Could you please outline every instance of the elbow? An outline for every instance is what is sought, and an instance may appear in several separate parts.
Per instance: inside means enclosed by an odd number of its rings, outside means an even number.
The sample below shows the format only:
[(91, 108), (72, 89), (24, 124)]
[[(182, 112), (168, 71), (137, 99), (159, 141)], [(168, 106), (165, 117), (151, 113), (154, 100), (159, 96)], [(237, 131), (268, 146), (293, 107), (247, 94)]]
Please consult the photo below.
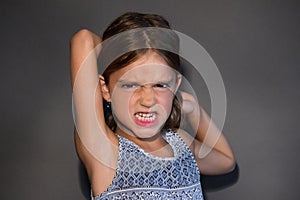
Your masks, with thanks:
[(233, 157), (231, 158), (232, 157), (227, 157), (226, 159), (222, 164), (224, 173), (228, 173), (233, 171), (235, 169), (236, 165), (236, 161)]
[(73, 46), (78, 44), (81, 45), (90, 47), (95, 45), (93, 45), (93, 40), (92, 33), (87, 29), (81, 29), (72, 36), (70, 41), (70, 45)]

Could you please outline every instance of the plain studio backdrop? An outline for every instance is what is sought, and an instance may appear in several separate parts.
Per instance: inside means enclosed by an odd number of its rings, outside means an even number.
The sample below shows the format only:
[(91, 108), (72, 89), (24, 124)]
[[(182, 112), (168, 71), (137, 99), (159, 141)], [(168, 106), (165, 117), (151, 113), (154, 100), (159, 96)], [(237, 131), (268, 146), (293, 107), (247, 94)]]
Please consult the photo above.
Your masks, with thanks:
[[(227, 97), (227, 115), (223, 131), (230, 141), (240, 168), (239, 180), (232, 186), (215, 191), (206, 192), (208, 200), (240, 199), (245, 200), (260, 199), (264, 200), (299, 199), (300, 169), (299, 143), (300, 95), (299, 89), (300, 79), (300, 5), (298, 1), (269, 1), (265, 0), (245, 1), (236, 0), (216, 1), (145, 0), (109, 1), (100, 0), (82, 1), (77, 0), (19, 1), (1, 1), (0, 59), (1, 63), (1, 125), (0, 148), (1, 172), (0, 199), (21, 199), (25, 200), (46, 199), (53, 200), (84, 199), (79, 180), (78, 163), (73, 141), (73, 124), (71, 102), (72, 93), (69, 74), (69, 41), (72, 35), (81, 28), (86, 28), (99, 33), (115, 18), (127, 11), (134, 11), (160, 14), (166, 17), (175, 29), (193, 38), (205, 48), (216, 63), (224, 81)], [(210, 103), (205, 92), (205, 87), (195, 87), (201, 103), (210, 111)]]

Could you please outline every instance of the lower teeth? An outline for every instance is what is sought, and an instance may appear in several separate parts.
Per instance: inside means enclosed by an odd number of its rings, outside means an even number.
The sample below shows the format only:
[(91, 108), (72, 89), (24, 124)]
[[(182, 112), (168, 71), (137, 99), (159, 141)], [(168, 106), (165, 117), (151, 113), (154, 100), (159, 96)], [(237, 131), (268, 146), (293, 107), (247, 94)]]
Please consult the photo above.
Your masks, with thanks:
[(139, 120), (144, 121), (153, 121), (154, 120), (154, 116), (153, 115), (149, 117), (147, 117), (141, 116), (137, 114), (136, 116)]

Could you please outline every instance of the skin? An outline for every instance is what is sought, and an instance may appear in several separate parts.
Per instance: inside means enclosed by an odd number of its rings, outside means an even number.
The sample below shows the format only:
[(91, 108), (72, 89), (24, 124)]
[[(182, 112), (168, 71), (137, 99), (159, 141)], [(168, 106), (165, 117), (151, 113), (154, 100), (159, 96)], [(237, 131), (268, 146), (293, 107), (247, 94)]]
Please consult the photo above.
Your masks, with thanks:
[[(104, 80), (99, 79), (99, 83), (95, 95), (95, 105), (96, 115), (100, 127), (103, 131), (103, 137), (107, 138), (113, 146), (118, 146), (118, 140), (115, 134), (118, 134), (134, 142), (147, 152), (162, 157), (173, 157), (172, 147), (160, 136), (159, 131), (171, 110), (171, 104), (174, 94), (179, 87), (181, 78), (169, 68), (164, 66), (168, 64), (158, 55), (150, 51), (144, 56), (143, 56), (135, 62), (112, 74), (110, 78), (110, 84), (106, 85)], [(183, 102), (183, 111), (188, 121), (196, 133), (195, 139), (183, 130), (178, 130), (178, 134), (182, 137), (191, 150), (194, 155), (200, 170), (204, 174), (220, 174), (229, 172), (235, 167), (235, 160), (231, 149), (225, 137), (212, 122), (207, 113), (202, 109), (191, 95), (181, 91)], [(108, 167), (94, 157), (82, 143), (75, 128), (74, 129), (74, 135), (77, 154), (86, 167), (92, 187), (94, 196), (99, 195), (107, 189), (111, 183), (116, 173), (116, 167)], [(73, 87), (79, 69), (84, 60), (89, 54), (101, 41), (100, 37), (93, 33), (87, 30), (81, 30), (72, 37), (71, 42), (71, 79)], [(102, 98), (111, 102), (117, 121), (119, 121), (116, 133), (112, 132), (105, 123), (102, 105)], [(141, 126), (135, 122), (135, 114), (141, 112), (153, 112), (157, 113), (157, 122)], [(156, 86), (165, 76), (170, 78), (166, 81), (171, 81), (174, 85), (165, 91), (157, 90)], [(132, 90), (127, 90), (120, 86), (120, 79), (126, 82), (134, 80), (138, 86)], [(210, 153), (205, 157), (201, 159), (198, 155), (201, 147), (211, 148)], [(111, 166), (116, 166), (117, 162), (118, 152), (113, 150), (110, 155)], [(93, 67), (96, 76), (98, 76), (96, 63)], [(210, 137), (204, 145), (202, 142), (205, 137)], [(149, 70), (149, 65), (155, 66), (153, 70)], [(141, 74), (148, 74), (141, 79)], [(128, 105), (126, 106), (118, 106), (119, 105)], [(207, 128), (211, 125), (211, 129)]]
[[(115, 120), (116, 120), (118, 125), (115, 133), (133, 141), (145, 150), (149, 152), (157, 151), (167, 145), (161, 136), (160, 131), (171, 112), (174, 95), (181, 82), (181, 76), (176, 73), (172, 68), (168, 67), (164, 59), (160, 57), (156, 52), (149, 51), (139, 59), (127, 66), (111, 74), (109, 85), (103, 84), (102, 87), (102, 95), (107, 101), (111, 101)], [(150, 120), (138, 120), (143, 117), (136, 117), (143, 114), (153, 115), (154, 120), (150, 122)], [(147, 76), (142, 76), (143, 74), (147, 74)]]

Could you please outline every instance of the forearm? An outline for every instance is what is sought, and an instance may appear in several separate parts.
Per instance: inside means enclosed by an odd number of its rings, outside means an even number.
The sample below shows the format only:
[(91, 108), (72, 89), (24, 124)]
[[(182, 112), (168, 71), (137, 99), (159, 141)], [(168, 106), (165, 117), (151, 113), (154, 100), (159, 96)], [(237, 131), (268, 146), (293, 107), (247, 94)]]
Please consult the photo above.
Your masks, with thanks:
[(196, 134), (195, 137), (195, 145), (194, 154), (196, 158), (197, 162), (202, 173), (207, 174), (213, 175), (226, 173), (232, 171), (235, 165), (235, 159), (231, 148), (222, 132), (217, 128), (203, 108), (200, 107), (196, 104), (193, 105), (197, 105), (193, 110), (188, 116), (188, 120)]
[[(73, 87), (75, 82), (78, 71), (86, 58), (87, 58), (92, 51), (94, 58), (89, 59), (93, 62), (96, 62), (97, 54), (99, 54), (99, 48), (94, 48), (101, 42), (101, 38), (97, 35), (85, 29), (83, 29), (76, 33), (72, 38), (70, 42), (70, 54), (71, 52), (70, 61), (71, 81)], [(94, 65), (94, 71), (98, 70), (97, 69), (96, 65)]]
[[(208, 159), (215, 158), (219, 156), (218, 160), (230, 160), (229, 165), (235, 162), (233, 154), (231, 148), (222, 132), (218, 129), (204, 109), (200, 107), (193, 96), (185, 92), (181, 92), (183, 103), (182, 108), (188, 122), (193, 130), (195, 134), (195, 138), (197, 142), (197, 149), (194, 153), (197, 158), (203, 158), (210, 154)], [(207, 162), (211, 164), (211, 161)]]
[(229, 144), (223, 133), (216, 126), (203, 108), (199, 107), (199, 111), (197, 111), (199, 116), (198, 125), (196, 128), (196, 139), (201, 142), (205, 144), (207, 146), (221, 153), (227, 157), (231, 159), (234, 159), (233, 153)]

